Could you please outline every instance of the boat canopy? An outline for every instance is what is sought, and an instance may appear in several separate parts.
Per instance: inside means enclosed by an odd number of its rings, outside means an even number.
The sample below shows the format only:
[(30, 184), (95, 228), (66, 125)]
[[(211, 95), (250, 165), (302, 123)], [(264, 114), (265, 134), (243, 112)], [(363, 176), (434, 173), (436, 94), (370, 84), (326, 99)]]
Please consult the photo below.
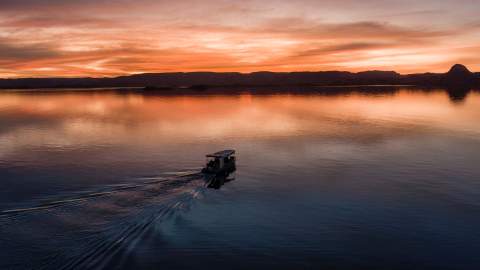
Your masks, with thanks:
[(224, 150), (222, 151), (221, 151), (206, 155), (206, 157), (219, 158), (223, 158), (228, 157), (235, 154), (235, 150)]

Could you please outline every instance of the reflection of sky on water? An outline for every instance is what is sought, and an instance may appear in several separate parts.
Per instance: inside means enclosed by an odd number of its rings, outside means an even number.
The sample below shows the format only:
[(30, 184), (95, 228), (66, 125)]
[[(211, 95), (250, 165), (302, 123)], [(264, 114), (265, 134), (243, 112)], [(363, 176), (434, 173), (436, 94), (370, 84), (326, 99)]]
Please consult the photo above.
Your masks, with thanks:
[[(87, 254), (96, 244), (108, 246), (121, 238), (120, 254), (96, 253), (90, 258), (111, 266), (120, 265), (125, 268), (146, 269), (160, 265), (189, 268), (199, 265), (225, 269), (234, 264), (243, 269), (255, 266), (298, 268), (304, 266), (349, 269), (396, 269), (404, 263), (423, 266), (427, 269), (437, 269), (445, 265), (480, 266), (474, 254), (480, 247), (478, 208), (480, 204), (480, 171), (477, 166), (480, 150), (480, 95), (473, 91), (462, 103), (454, 103), (444, 91), (421, 92), (404, 89), (393, 94), (364, 95), (356, 93), (337, 95), (269, 95), (161, 96), (134, 94), (60, 92), (47, 94), (7, 92), (0, 94), (0, 210), (35, 206), (44, 201), (75, 198), (83, 194), (114, 189), (126, 184), (141, 184), (147, 180), (199, 169), (207, 152), (228, 148), (237, 149), (238, 160), (235, 180), (225, 184), (220, 190), (198, 192), (202, 185), (197, 181), (181, 183), (173, 180), (167, 185), (152, 185), (70, 204), (57, 208), (0, 219), (0, 246), (10, 245), (8, 252), (0, 252), (0, 269), (10, 262), (21, 262), (26, 255), (34, 261), (51, 262), (53, 266), (65, 266), (65, 260)], [(34, 256), (30, 246), (36, 246), (37, 254), (61, 254), (54, 260)], [(455, 253), (461, 245), (470, 247)]]
[(272, 138), (286, 136), (302, 136), (311, 135), (340, 138), (352, 134), (359, 137), (378, 136), (409, 128), (411, 133), (426, 128), (430, 128), (452, 131), (468, 131), (475, 132), (480, 130), (480, 122), (476, 121), (480, 114), (475, 108), (479, 105), (478, 94), (474, 94), (461, 106), (452, 106), (444, 92), (427, 93), (402, 91), (395, 95), (365, 96), (357, 94), (334, 96), (309, 95), (305, 96), (285, 95), (261, 96), (242, 95), (238, 96), (191, 96), (169, 97), (136, 95), (62, 93), (58, 94), (33, 94), (5, 93), (0, 96), (1, 140), (18, 146), (48, 144), (62, 146), (95, 143), (121, 143), (134, 144), (140, 141), (134, 139), (141, 137), (141, 143), (158, 143), (170, 140), (209, 139), (232, 137), (253, 137)]

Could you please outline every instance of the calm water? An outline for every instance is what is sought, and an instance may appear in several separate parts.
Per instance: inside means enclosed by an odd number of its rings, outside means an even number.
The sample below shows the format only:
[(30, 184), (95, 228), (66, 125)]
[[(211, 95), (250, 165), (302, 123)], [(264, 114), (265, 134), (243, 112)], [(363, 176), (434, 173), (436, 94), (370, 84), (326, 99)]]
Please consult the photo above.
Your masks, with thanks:
[[(364, 94), (349, 92), (336, 95), (311, 94), (295, 95), (238, 95), (166, 96), (108, 92), (0, 92), (0, 269), (253, 269), (479, 269), (480, 262), (480, 93), (472, 92), (466, 97), (448, 95), (442, 90), (428, 92), (402, 89), (391, 93)], [(208, 189), (198, 172), (204, 161), (204, 154), (227, 148), (237, 149), (237, 170), (234, 181), (228, 182), (218, 190)]]

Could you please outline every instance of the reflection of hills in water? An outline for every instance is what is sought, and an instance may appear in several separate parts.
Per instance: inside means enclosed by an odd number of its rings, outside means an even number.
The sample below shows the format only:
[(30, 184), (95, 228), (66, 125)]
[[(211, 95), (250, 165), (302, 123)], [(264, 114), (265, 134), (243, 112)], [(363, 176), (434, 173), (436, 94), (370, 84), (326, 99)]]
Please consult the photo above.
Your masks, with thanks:
[(159, 90), (155, 88), (146, 91), (142, 88), (117, 88), (79, 89), (75, 90), (71, 89), (51, 89), (29, 90), (3, 90), (7, 93), (12, 91), (19, 94), (24, 93), (34, 93), (38, 95), (53, 95), (58, 92), (79, 93), (83, 95), (95, 95), (98, 93), (112, 93), (120, 96), (134, 94), (143, 96), (162, 97), (202, 96), (222, 95), (240, 95), (249, 94), (261, 96), (282, 94), (291, 95), (308, 95), (313, 94), (327, 96), (333, 96), (353, 94), (360, 94), (368, 96), (385, 95), (394, 95), (403, 90), (428, 93), (442, 91), (446, 93), (452, 102), (458, 103), (466, 99), (471, 92), (480, 92), (480, 87), (458, 84), (452, 84), (441, 87), (427, 86), (420, 87), (409, 85), (356, 85), (334, 86), (291, 86), (287, 85), (281, 86), (259, 86), (245, 87), (241, 86), (219, 87), (210, 87), (200, 92), (188, 88), (176, 89), (171, 89), (168, 91)]
[[(339, 86), (291, 86), (259, 87), (215, 87), (201, 92), (200, 95), (239, 95), (243, 94), (266, 95), (286, 94), (293, 95), (307, 95), (311, 94), (327, 96), (336, 96), (352, 94), (360, 94), (370, 96), (383, 95), (394, 95), (403, 90), (407, 90), (415, 92), (423, 92), (427, 93), (432, 92), (444, 91), (453, 103), (459, 103), (465, 100), (472, 91), (480, 92), (480, 88), (474, 88), (468, 85), (457, 85), (453, 84), (448, 86), (439, 88), (437, 87), (420, 87), (406, 85), (402, 86), (392, 85), (361, 85)], [(130, 89), (131, 92), (141, 93), (142, 95), (155, 96), (172, 96), (197, 94), (188, 89), (184, 90), (167, 92), (159, 91), (151, 91), (145, 92), (140, 90)], [(119, 94), (125, 93), (125, 90), (113, 91)]]
[[(201, 190), (205, 185), (205, 180), (200, 173), (189, 173), (184, 175), (164, 177), (146, 177), (141, 179), (140, 183), (117, 185), (105, 188), (101, 191), (91, 192), (78, 196), (43, 203), (27, 208), (7, 210), (0, 215), (0, 227), (2, 232), (0, 242), (1, 246), (9, 249), (9, 258), (4, 258), (0, 255), (0, 269), (12, 269), (16, 265), (25, 265), (30, 258), (29, 264), (39, 268), (58, 269), (83, 268), (102, 268), (120, 263), (137, 242), (148, 235), (151, 230), (155, 230), (154, 224), (173, 216), (179, 211), (188, 209), (192, 201), (201, 194)], [(30, 247), (35, 250), (34, 259), (23, 256), (32, 253)], [(12, 261), (11, 257), (22, 261)], [(31, 247), (31, 243), (36, 243), (35, 247)], [(9, 245), (15, 241), (15, 246)]]
[(451, 87), (447, 89), (447, 92), (450, 99), (453, 103), (461, 103), (465, 101), (469, 94), (473, 90), (468, 87)]

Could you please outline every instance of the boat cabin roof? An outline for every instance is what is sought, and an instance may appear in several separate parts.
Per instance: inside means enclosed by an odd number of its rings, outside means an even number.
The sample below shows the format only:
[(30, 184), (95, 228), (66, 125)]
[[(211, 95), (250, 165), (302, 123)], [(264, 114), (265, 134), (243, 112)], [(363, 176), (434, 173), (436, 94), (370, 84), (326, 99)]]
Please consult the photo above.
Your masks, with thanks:
[(206, 155), (206, 157), (221, 158), (229, 157), (230, 156), (234, 154), (235, 154), (235, 150), (225, 150), (221, 151)]

